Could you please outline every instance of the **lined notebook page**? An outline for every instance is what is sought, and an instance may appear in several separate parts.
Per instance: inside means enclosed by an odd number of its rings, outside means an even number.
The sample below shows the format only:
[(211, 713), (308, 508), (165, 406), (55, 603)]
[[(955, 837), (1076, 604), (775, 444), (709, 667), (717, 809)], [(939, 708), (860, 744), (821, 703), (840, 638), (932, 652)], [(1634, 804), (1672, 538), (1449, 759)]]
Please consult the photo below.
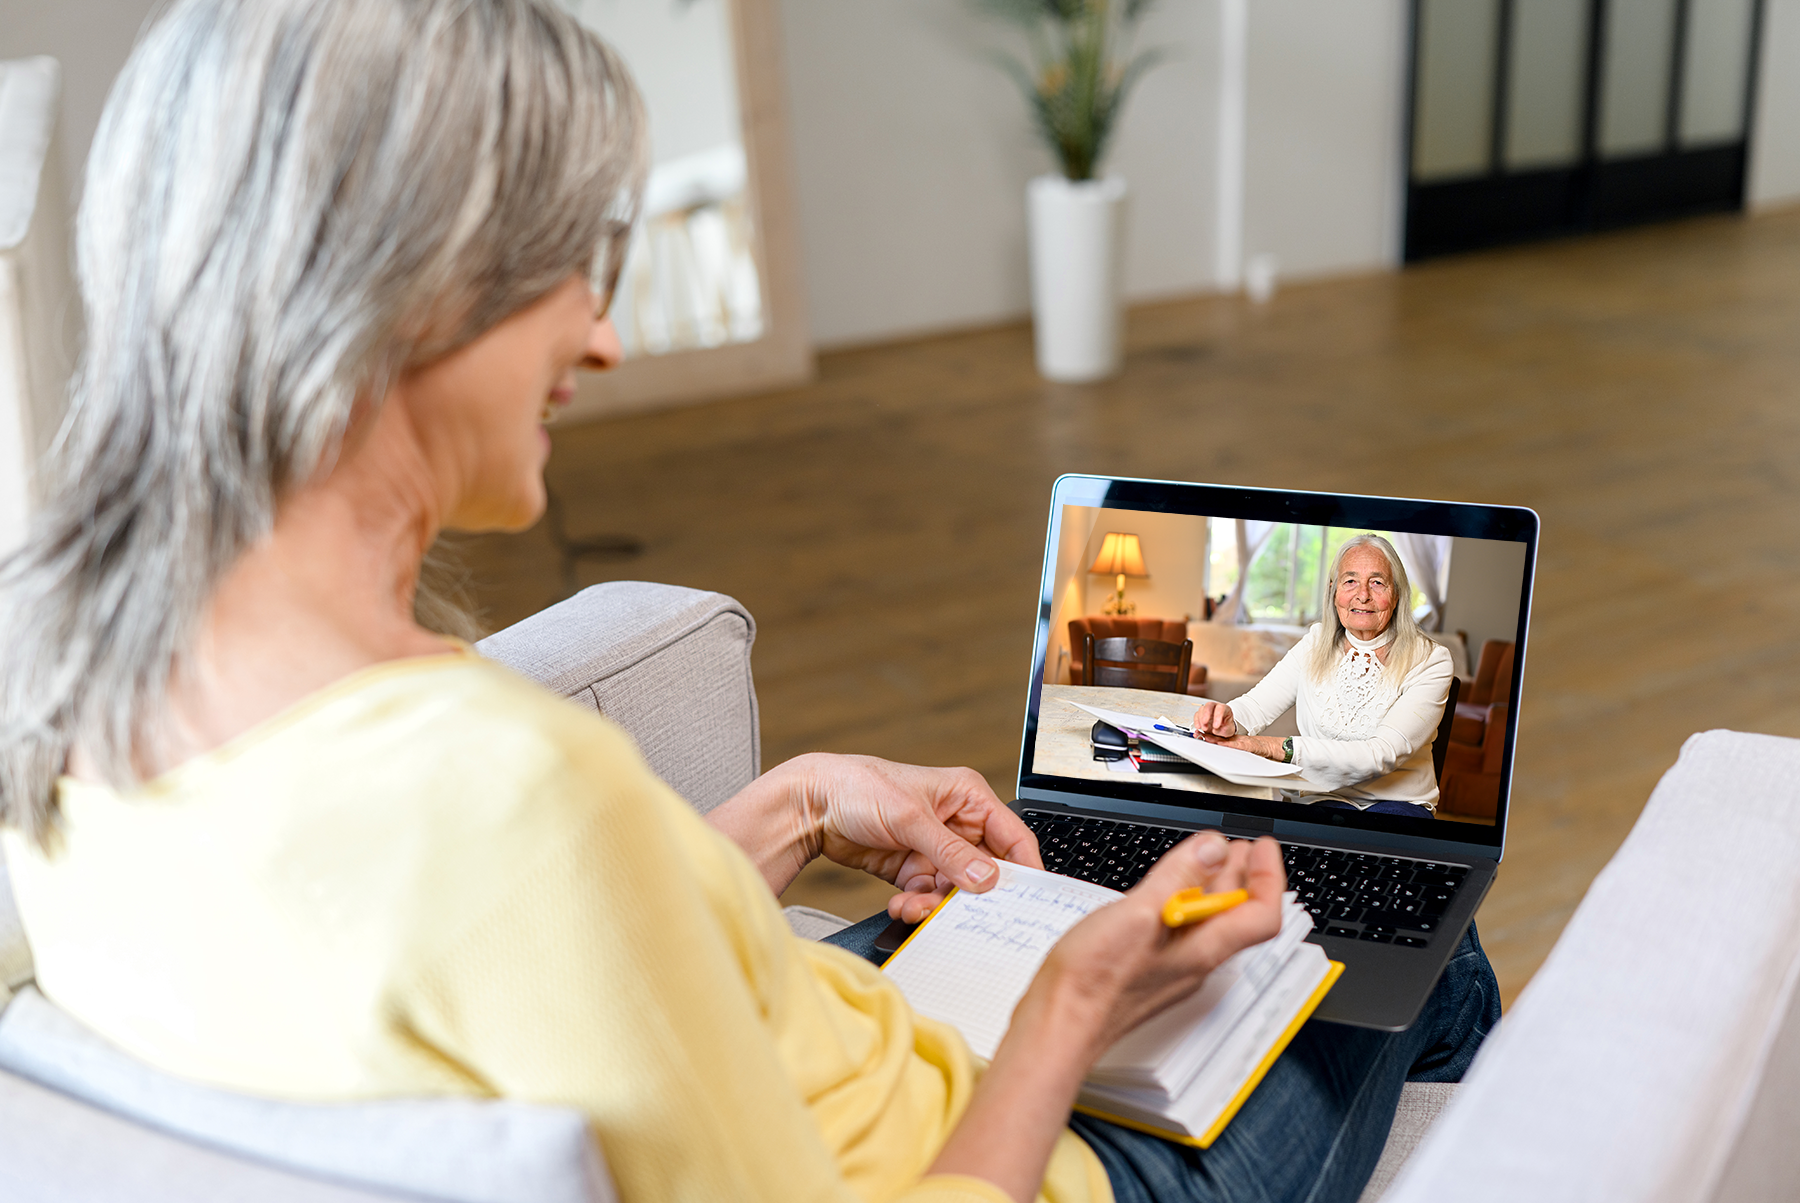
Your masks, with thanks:
[(1009, 1024), (1012, 1013), (1054, 942), (1086, 915), (1122, 896), (1118, 892), (1063, 876), (1001, 862), (998, 884), (982, 895), (959, 890), (883, 968), (918, 1013), (957, 1027), (977, 1055), (991, 1059)]

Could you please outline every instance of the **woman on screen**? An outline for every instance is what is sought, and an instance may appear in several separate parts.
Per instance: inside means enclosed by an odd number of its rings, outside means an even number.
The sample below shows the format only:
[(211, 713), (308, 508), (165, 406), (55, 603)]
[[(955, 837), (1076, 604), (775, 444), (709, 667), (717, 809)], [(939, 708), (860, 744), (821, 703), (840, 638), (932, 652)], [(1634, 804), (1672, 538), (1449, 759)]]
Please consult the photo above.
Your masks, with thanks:
[[(1333, 597), (1322, 618), (1261, 682), (1230, 703), (1208, 702), (1200, 706), (1192, 723), (1198, 737), (1293, 765), (1320, 789), (1300, 800), (1376, 813), (1431, 818), (1439, 797), (1431, 745), (1441, 721), (1453, 673), (1450, 652), (1424, 635), (1404, 602), (1412, 594), (1402, 561), (1390, 542), (1376, 534), (1362, 534), (1346, 542), (1334, 558), (1329, 579)], [(1257, 734), (1293, 707), (1301, 735), (1282, 738)]]

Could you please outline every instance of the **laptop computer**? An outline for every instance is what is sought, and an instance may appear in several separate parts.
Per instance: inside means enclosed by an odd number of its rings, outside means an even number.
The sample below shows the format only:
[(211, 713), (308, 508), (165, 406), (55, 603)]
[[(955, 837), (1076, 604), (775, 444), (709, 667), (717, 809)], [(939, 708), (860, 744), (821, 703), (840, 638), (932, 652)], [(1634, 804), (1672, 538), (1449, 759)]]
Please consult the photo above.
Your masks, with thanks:
[[(1414, 1020), (1489, 888), (1503, 854), (1539, 525), (1536, 513), (1524, 508), (1068, 474), (1053, 487), (1014, 810), (1037, 832), (1048, 869), (1127, 889), (1163, 851), (1196, 830), (1217, 830), (1231, 837), (1274, 836), (1282, 842), (1290, 883), (1315, 917), (1311, 938), (1347, 968), (1316, 1014), (1322, 1020), (1399, 1031)], [(1247, 695), (1332, 603), (1327, 578), (1337, 547), (1366, 532), (1379, 535), (1398, 551), (1412, 588), (1405, 604), (1430, 638), (1450, 652), (1459, 687), (1476, 672), (1483, 646), (1491, 642), (1490, 665), (1511, 666), (1489, 689), (1492, 700), (1437, 711), (1438, 729), (1383, 776), (1329, 790), (1312, 781), (1210, 773), (1135, 739), (1093, 716), (1095, 709), (1188, 726), (1200, 702)], [(1070, 620), (1121, 608), (1182, 623), (1197, 640), (1181, 691), (1082, 684), (1084, 647), (1071, 646)], [(1265, 728), (1267, 735), (1297, 734), (1291, 708)], [(1409, 805), (1381, 805), (1383, 785), (1410, 790)]]

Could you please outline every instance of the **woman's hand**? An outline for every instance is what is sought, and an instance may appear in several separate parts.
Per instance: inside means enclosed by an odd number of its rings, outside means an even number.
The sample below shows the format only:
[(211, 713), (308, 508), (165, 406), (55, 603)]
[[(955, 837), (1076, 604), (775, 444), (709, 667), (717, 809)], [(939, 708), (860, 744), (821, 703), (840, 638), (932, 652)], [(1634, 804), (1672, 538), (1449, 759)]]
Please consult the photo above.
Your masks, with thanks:
[(954, 886), (984, 893), (997, 879), (994, 858), (1042, 868), (1035, 837), (973, 770), (909, 766), (865, 756), (810, 754), (778, 765), (707, 816), (707, 821), (733, 839), (757, 864), (774, 893), (780, 894), (804, 865), (822, 853), (835, 861), (882, 877), (902, 890), (889, 904), (889, 914), (912, 923), (924, 918)]
[(1192, 729), (1197, 737), (1213, 743), (1233, 739), (1237, 734), (1235, 718), (1229, 705), (1219, 702), (1208, 701), (1200, 705), (1193, 718)]
[(1192, 723), (1196, 737), (1206, 742), (1247, 751), (1277, 762), (1287, 762), (1282, 738), (1239, 735), (1233, 711), (1226, 703), (1204, 702), (1197, 710)]
[[(1198, 989), (1208, 974), (1234, 952), (1273, 937), (1280, 929), (1280, 898), (1286, 882), (1278, 845), (1271, 839), (1231, 842), (1211, 832), (1189, 839), (1170, 851), (1125, 898), (1086, 917), (1055, 946), (1016, 1010), (1007, 1033), (962, 1118), (933, 1165), (933, 1173), (972, 1175), (996, 1184), (1021, 1203), (1036, 1197), (1048, 1160), (1081, 1083), (1099, 1056), (1125, 1032)], [(1245, 887), (1251, 900), (1200, 924), (1171, 931), (1161, 922), (1161, 905), (1177, 890), (1197, 886), (1216, 892)]]
[(1287, 762), (1283, 739), (1271, 736), (1238, 735), (1234, 738), (1221, 738), (1213, 736), (1202, 737), (1206, 742), (1222, 746), (1240, 749), (1282, 763)]
[[(1074, 1018), (1075, 1031), (1089, 1031), (1094, 1059), (1126, 1032), (1198, 988), (1208, 974), (1234, 952), (1273, 937), (1280, 928), (1280, 899), (1287, 883), (1278, 844), (1271, 838), (1229, 841), (1212, 832), (1187, 839), (1164, 856), (1125, 898), (1090, 915), (1064, 936), (1051, 952), (1031, 990), (1047, 994), (1045, 1005)], [(1162, 923), (1161, 908), (1172, 894), (1194, 886), (1214, 893), (1246, 888), (1251, 900), (1202, 923), (1172, 930)]]
[(1025, 824), (999, 800), (981, 775), (968, 768), (927, 768), (860, 756), (820, 756), (811, 793), (818, 814), (822, 853), (834, 862), (868, 872), (897, 886), (902, 891), (888, 902), (889, 916), (911, 923), (923, 920), (955, 886), (982, 893), (997, 881), (995, 858), (1042, 869), (1037, 841)]

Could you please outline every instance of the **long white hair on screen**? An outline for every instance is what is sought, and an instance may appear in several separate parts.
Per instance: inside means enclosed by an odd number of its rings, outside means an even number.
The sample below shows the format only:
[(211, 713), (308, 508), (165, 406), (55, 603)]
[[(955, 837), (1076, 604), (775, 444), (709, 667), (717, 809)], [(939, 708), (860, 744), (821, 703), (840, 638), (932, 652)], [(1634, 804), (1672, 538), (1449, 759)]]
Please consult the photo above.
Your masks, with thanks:
[[(57, 821), (56, 783), (74, 746), (106, 782), (122, 789), (140, 782), (164, 704), (217, 581), (272, 526), (279, 501), (330, 468), (347, 431), (374, 411), (399, 373), (450, 352), (589, 269), (635, 215), (646, 169), (645, 119), (638, 91), (617, 55), (551, 0), (176, 0), (147, 26), (109, 97), (89, 160), (75, 243), (88, 337), (29, 537), (0, 570), (0, 820), (47, 847)], [(416, 612), (442, 629), (462, 623), (423, 583)]]
[(1410, 670), (1431, 654), (1433, 642), (1419, 626), (1411, 610), (1411, 585), (1399, 553), (1388, 540), (1378, 534), (1364, 533), (1347, 540), (1334, 555), (1325, 583), (1325, 596), (1321, 619), (1321, 635), (1307, 661), (1308, 674), (1314, 682), (1327, 680), (1348, 646), (1347, 633), (1337, 613), (1335, 599), (1344, 559), (1355, 548), (1371, 548), (1381, 555), (1388, 563), (1388, 575), (1395, 599), (1395, 608), (1389, 627), (1395, 632), (1382, 673), (1385, 678), (1396, 683), (1404, 680)]

